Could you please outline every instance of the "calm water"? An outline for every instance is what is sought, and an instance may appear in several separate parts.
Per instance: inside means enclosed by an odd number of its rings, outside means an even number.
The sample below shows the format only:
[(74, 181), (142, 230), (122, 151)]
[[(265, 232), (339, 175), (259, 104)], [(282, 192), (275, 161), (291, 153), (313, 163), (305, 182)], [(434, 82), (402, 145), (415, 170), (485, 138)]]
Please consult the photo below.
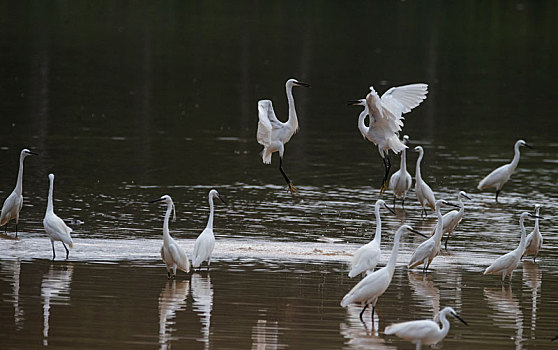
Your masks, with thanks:
[[(383, 334), (384, 327), (394, 322), (433, 317), (439, 308), (452, 305), (469, 323), (468, 327), (454, 321), (447, 337), (436, 348), (467, 349), (552, 348), (551, 338), (556, 335), (558, 256), (557, 204), (558, 161), (557, 122), (554, 103), (558, 98), (558, 4), (551, 2), (500, 3), (468, 1), (454, 4), (402, 2), (229, 2), (105, 3), (29, 1), (0, 3), (0, 150), (0, 197), (5, 198), (14, 188), (20, 148), (26, 147), (41, 154), (25, 160), (24, 205), (20, 219), (20, 240), (0, 239), (0, 342), (3, 348), (51, 347), (210, 348), (264, 349), (305, 348), (413, 348), (410, 344)], [(340, 308), (340, 299), (357, 281), (347, 278), (349, 257), (374, 233), (373, 206), (384, 171), (376, 149), (361, 137), (356, 127), (359, 109), (345, 105), (347, 100), (364, 97), (372, 83), (380, 93), (390, 87), (420, 81), (429, 83), (428, 99), (405, 118), (405, 130), (414, 145), (425, 147), (422, 174), (439, 198), (454, 200), (459, 190), (467, 190), (474, 198), (466, 203), (466, 215), (449, 244), (449, 251), (436, 258), (426, 276), (404, 267), (421, 238), (405, 237), (392, 285), (378, 302), (374, 329), (357, 319), (361, 307)], [(216, 205), (216, 249), (212, 270), (168, 281), (159, 254), (164, 207), (146, 202), (165, 193), (173, 196), (178, 221), (171, 223), (171, 233), (191, 256), (193, 242), (208, 220), (207, 192), (216, 187), (228, 203)], [(301, 193), (289, 196), (276, 165), (263, 166), (255, 139), (258, 98), (272, 98), (279, 118), (286, 120), (285, 80), (293, 76), (313, 86), (294, 91), (301, 129), (286, 146), (285, 169)], [(526, 260), (517, 268), (511, 286), (502, 286), (499, 277), (481, 275), (494, 258), (517, 247), (519, 239), (518, 215), (537, 204), (542, 204), (544, 246), (536, 265)], [(84, 221), (83, 225), (72, 225), (75, 245), (67, 262), (57, 244), (57, 261), (51, 262), (51, 246), (42, 229), (50, 172), (56, 173), (55, 208), (60, 217)], [(413, 192), (409, 193), (405, 211), (398, 207), (396, 216), (383, 211), (383, 263), (387, 262), (395, 229), (404, 222), (429, 233), (436, 223), (432, 214), (423, 221)], [(478, 192), (475, 185), (490, 170), (512, 158), (514, 142), (522, 137), (536, 149), (523, 149), (519, 167), (494, 204), (492, 192)], [(417, 154), (409, 151), (408, 166), (413, 175)]]

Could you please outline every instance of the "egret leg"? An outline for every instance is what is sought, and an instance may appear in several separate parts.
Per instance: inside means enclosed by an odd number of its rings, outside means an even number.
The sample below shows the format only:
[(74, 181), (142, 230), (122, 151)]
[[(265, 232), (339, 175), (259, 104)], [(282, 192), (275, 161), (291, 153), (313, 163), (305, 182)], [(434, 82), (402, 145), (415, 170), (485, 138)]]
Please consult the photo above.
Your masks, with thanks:
[(533, 262), (536, 263), (536, 254), (533, 258)]
[(372, 307), (371, 319), (372, 323), (371, 321), (371, 327), (373, 331), (374, 328), (374, 318), (375, 306)]
[(168, 279), (171, 279), (171, 274), (169, 270), (167, 270)]
[(51, 241), (53, 256), (52, 260), (54, 261), (55, 259), (55, 252), (54, 245), (54, 241)]
[(365, 305), (360, 313), (359, 317), (361, 321), (361, 322), (365, 324), (364, 320), (363, 319), (363, 315), (365, 311), (368, 306), (368, 304), (365, 304)]
[(497, 204), (498, 202), (498, 196), (500, 192), (500, 190), (497, 190), (496, 193), (496, 197), (495, 198)]
[(15, 230), (16, 236), (14, 237), (18, 238), (18, 234), (17, 225), (18, 227), (17, 222), (15, 226)]
[(280, 156), (280, 164), (279, 169), (286, 182), (288, 187), (288, 191), (291, 193), (295, 193), (297, 190), (292, 184), (291, 180), (288, 177), (284, 171), (282, 167), (282, 161), (283, 163), (282, 156)]
[(447, 245), (450, 235), (449, 231), (445, 241), (444, 248), (447, 252)]
[(394, 194), (393, 201), (393, 208), (395, 212), (396, 204), (396, 197)]
[(403, 197), (402, 202), (402, 209), (404, 209), (404, 205), (405, 197)]
[(62, 243), (66, 251), (66, 259), (68, 259), (69, 255), (69, 251), (68, 249), (64, 243), (63, 241)]
[(207, 262), (207, 271), (211, 270), (210, 269), (210, 259), (208, 259)]
[(389, 155), (389, 154), (385, 156), (387, 157), (382, 157), (383, 162), (384, 164), (385, 172), (384, 176), (380, 190), (380, 194), (381, 194), (386, 190), (387, 186), (387, 181), (389, 173), (391, 166)]
[(504, 284), (506, 273), (504, 272), (506, 271), (502, 272), (502, 284)]

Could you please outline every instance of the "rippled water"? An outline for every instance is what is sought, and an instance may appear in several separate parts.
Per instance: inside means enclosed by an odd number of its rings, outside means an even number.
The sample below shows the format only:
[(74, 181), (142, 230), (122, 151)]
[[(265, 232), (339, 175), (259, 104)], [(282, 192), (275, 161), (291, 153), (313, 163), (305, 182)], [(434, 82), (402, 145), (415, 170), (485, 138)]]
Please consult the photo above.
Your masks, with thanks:
[[(384, 327), (394, 322), (435, 317), (440, 308), (452, 305), (470, 326), (452, 320), (450, 334), (435, 348), (466, 349), (553, 348), (556, 334), (558, 231), (556, 227), (558, 168), (555, 107), (558, 74), (557, 11), (555, 3), (396, 3), (274, 2), (226, 3), (56, 3), (30, 2), (1, 5), (0, 101), (0, 198), (6, 197), (14, 187), (19, 150), (25, 146), (41, 154), (25, 160), (24, 203), (19, 225), (19, 240), (13, 240), (13, 223), (0, 241), (0, 339), (1, 348), (55, 347), (104, 348), (116, 347), (236, 349), (414, 348), (411, 344), (383, 334)], [(416, 81), (429, 82), (428, 99), (405, 118), (405, 133), (426, 151), (421, 172), (438, 197), (455, 202), (459, 189), (469, 192), (464, 218), (428, 274), (404, 267), (421, 237), (404, 236), (392, 285), (378, 301), (373, 329), (366, 311), (366, 325), (359, 321), (360, 306), (339, 307), (342, 297), (357, 281), (347, 277), (350, 256), (375, 233), (374, 202), (381, 197), (391, 205), (392, 195), (378, 192), (383, 170), (376, 148), (361, 138), (356, 125), (359, 111), (344, 102), (365, 96), (371, 83), (379, 90)], [(255, 138), (258, 98), (272, 98), (279, 118), (285, 120), (284, 81), (292, 75), (311, 84), (313, 88), (294, 91), (301, 129), (286, 146), (285, 168), (300, 193), (288, 194), (276, 165), (263, 166)], [(195, 239), (207, 223), (207, 192), (216, 187), (228, 204), (216, 203), (215, 221), (216, 246), (210, 272), (180, 274), (170, 282), (159, 256), (164, 206), (147, 202), (168, 193), (176, 204), (177, 220), (170, 224), (171, 234), (191, 256)], [(496, 257), (515, 248), (519, 241), (519, 214), (533, 209), (535, 203), (542, 204), (544, 246), (536, 263), (526, 259), (516, 270), (511, 285), (502, 285), (498, 276), (482, 276), (482, 272)], [(57, 244), (57, 260), (51, 262), (51, 247), (42, 227), (50, 171), (56, 174), (54, 209), (73, 226), (74, 245), (66, 262), (63, 248)], [(412, 190), (403, 210), (398, 202), (395, 216), (383, 209), (382, 265), (387, 263), (395, 230), (405, 222), (428, 234), (436, 223), (433, 213), (424, 219)], [(522, 148), (520, 165), (494, 204), (494, 193), (475, 190), (480, 178), (513, 157), (513, 143), (521, 137), (536, 149)], [(417, 153), (408, 151), (408, 169), (414, 176)], [(399, 167), (398, 157), (392, 157), (393, 171)], [(529, 232), (534, 222), (525, 221)]]

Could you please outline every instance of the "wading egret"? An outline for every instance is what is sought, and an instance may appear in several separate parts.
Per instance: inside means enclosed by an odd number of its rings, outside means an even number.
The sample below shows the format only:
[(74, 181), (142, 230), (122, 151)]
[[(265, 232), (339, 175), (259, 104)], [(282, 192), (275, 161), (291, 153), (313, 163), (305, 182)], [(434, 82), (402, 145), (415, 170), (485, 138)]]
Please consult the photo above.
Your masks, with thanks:
[(5, 226), (5, 233), (7, 233), (7, 225), (9, 221), (15, 219), (15, 227), (16, 239), (18, 234), (17, 228), (19, 216), (19, 213), (22, 208), (23, 204), (23, 188), (22, 190), (23, 182), (23, 166), (24, 160), (27, 156), (32, 155), (39, 155), (36, 153), (32, 152), (27, 149), (22, 149), (20, 153), (19, 166), (19, 170), (15, 188), (11, 194), (7, 198), (4, 202), (2, 208), (0, 216), (0, 226)]
[(376, 230), (375, 235), (373, 240), (359, 248), (354, 255), (351, 264), (351, 269), (348, 276), (352, 278), (362, 273), (369, 273), (373, 272), (381, 256), (381, 250), (380, 246), (381, 240), (381, 228), (380, 209), (382, 205), (391, 212), (395, 214), (385, 203), (382, 199), (378, 199), (375, 204)]
[[(406, 166), (406, 147), (401, 152), (401, 158), (400, 169), (393, 174), (390, 179), (389, 184), (389, 188), (393, 191), (394, 197), (394, 210), (395, 208), (396, 197), (397, 198), (402, 200), (402, 206), (404, 209), (404, 202), (406, 195), (412, 184), (412, 177), (408, 172)], [(406, 146), (409, 141), (409, 137), (405, 134), (403, 137), (403, 142)]]
[(525, 218), (528, 216), (535, 218), (541, 218), (537, 216), (527, 212), (523, 212), (520, 217), (521, 238), (519, 246), (514, 250), (498, 258), (488, 267), (486, 269), (483, 274), (502, 274), (502, 283), (504, 283), (506, 275), (509, 275), (509, 283), (511, 283), (513, 272), (518, 265), (522, 255), (523, 255), (525, 249), (526, 233), (524, 223)]
[(284, 123), (278, 120), (274, 112), (273, 106), (271, 100), (262, 100), (258, 101), (258, 115), (259, 119), (257, 133), (257, 142), (265, 147), (261, 152), (263, 164), (271, 164), (272, 153), (279, 152), (280, 161), (279, 165), (279, 169), (287, 184), (288, 190), (292, 193), (296, 192), (296, 189), (284, 171), (282, 165), (283, 161), (284, 147), (298, 129), (298, 122), (292, 90), (295, 86), (309, 87), (310, 85), (299, 81), (295, 79), (289, 79), (286, 83), (286, 93), (288, 101), (289, 110), (288, 117), (288, 121)]
[(443, 233), (443, 218), (440, 210), (442, 204), (457, 206), (444, 200), (437, 200), (435, 204), (435, 209), (438, 219), (434, 235), (429, 238), (418, 246), (412, 256), (408, 264), (408, 268), (412, 268), (423, 263), (423, 272), (427, 271), (429, 266), (435, 257), (439, 254), (441, 245), (441, 240)]
[(535, 214), (537, 217), (535, 220), (535, 224), (534, 229), (526, 238), (526, 240), (524, 256), (533, 255), (533, 263), (535, 260), (541, 247), (542, 247), (543, 239), (539, 229), (539, 218), (538, 218), (541, 206), (537, 203), (535, 206)]
[(393, 334), (416, 345), (416, 349), (421, 349), (421, 345), (432, 345), (437, 343), (441, 340), (445, 338), (450, 328), (450, 323), (446, 318), (449, 313), (467, 326), (467, 322), (458, 315), (452, 307), (446, 307), (439, 313), (439, 318), (443, 327), (440, 330), (438, 323), (430, 319), (410, 321), (393, 324), (385, 328), (384, 333), (391, 336)]
[(210, 261), (211, 255), (214, 249), (215, 243), (215, 239), (213, 231), (214, 205), (213, 199), (218, 197), (224, 204), (225, 202), (216, 190), (212, 189), (209, 193), (209, 204), (210, 212), (208, 220), (206, 227), (202, 232), (197, 238), (194, 245), (194, 249), (192, 261), (193, 268), (201, 268), (201, 264), (205, 261), (207, 261), (207, 269), (209, 270)]
[(427, 215), (426, 207), (430, 207), (432, 211), (435, 210), (435, 205), (436, 201), (432, 190), (426, 182), (422, 179), (420, 166), (424, 153), (422, 146), (417, 146), (413, 149), (417, 152), (419, 152), (419, 156), (416, 163), (415, 186), (415, 190), (417, 198), (423, 209), (424, 215)]
[[(168, 278), (176, 278), (176, 274), (177, 268), (187, 273), (190, 271), (190, 264), (189, 259), (186, 253), (174, 240), (170, 235), (169, 230), (169, 222), (171, 211), (174, 212), (173, 220), (177, 219), (176, 218), (174, 203), (169, 195), (164, 195), (158, 199), (148, 202), (153, 203), (163, 201), (168, 205), (164, 219), (163, 230), (163, 244), (160, 251), (162, 260), (165, 262), (168, 276)], [(172, 276), (171, 273), (171, 268), (172, 270)]]
[[(420, 104), (425, 99), (428, 92), (428, 85), (423, 83), (419, 83), (396, 87), (392, 87), (380, 97), (371, 85), (370, 92), (367, 96), (364, 104), (365, 108), (359, 117), (358, 128), (365, 138), (377, 145), (379, 153), (384, 163), (385, 172), (380, 191), (382, 193), (387, 187), (387, 181), (391, 165), (389, 157), (389, 150), (397, 154), (406, 147), (399, 139), (399, 133), (402, 129), (403, 125), (403, 119), (402, 115), (409, 112)], [(369, 117), (369, 125), (368, 127), (363, 123), (367, 114)], [(362, 100), (349, 102), (354, 105), (362, 105)]]
[(53, 256), (53, 261), (55, 258), (55, 254), (54, 241), (61, 241), (66, 251), (66, 259), (68, 259), (69, 251), (66, 245), (67, 243), (71, 249), (73, 246), (73, 242), (70, 234), (73, 230), (66, 225), (64, 221), (54, 213), (53, 200), (54, 174), (50, 173), (48, 176), (50, 183), (48, 197), (47, 208), (43, 222), (44, 228), (51, 241)]
[(467, 199), (471, 200), (465, 191), (460, 191), (458, 195), (459, 210), (453, 210), (443, 215), (443, 233), (448, 233), (445, 242), (444, 247), (447, 251), (447, 243), (451, 235), (461, 221), (464, 215), (464, 205), (462, 197), (468, 198)]
[(478, 186), (478, 190), (482, 190), (488, 188), (496, 188), (496, 202), (498, 202), (498, 196), (501, 190), (504, 185), (509, 179), (519, 163), (520, 155), (519, 146), (525, 146), (532, 149), (532, 147), (522, 140), (517, 140), (514, 146), (514, 156), (511, 163), (503, 165), (495, 169), (482, 180), (480, 182)]
[(374, 311), (376, 303), (379, 297), (386, 291), (390, 284), (393, 276), (397, 259), (400, 238), (403, 233), (408, 230), (423, 236), (422, 234), (412, 228), (408, 225), (403, 225), (396, 231), (395, 235), (392, 252), (389, 260), (386, 266), (369, 274), (359, 282), (345, 295), (340, 304), (343, 308), (350, 304), (360, 302), (365, 304), (359, 316), (361, 321), (364, 323), (363, 314), (370, 303), (372, 306), (372, 323), (374, 318)]

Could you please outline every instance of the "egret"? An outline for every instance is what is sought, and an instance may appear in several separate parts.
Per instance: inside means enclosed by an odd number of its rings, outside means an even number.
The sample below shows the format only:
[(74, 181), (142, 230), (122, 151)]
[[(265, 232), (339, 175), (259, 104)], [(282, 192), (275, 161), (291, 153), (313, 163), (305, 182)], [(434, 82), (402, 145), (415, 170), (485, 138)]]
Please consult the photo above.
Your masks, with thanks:
[(393, 334), (403, 339), (411, 342), (415, 344), (417, 350), (421, 348), (422, 344), (428, 345), (432, 345), (437, 343), (441, 340), (445, 338), (449, 331), (450, 327), (450, 323), (446, 318), (449, 313), (467, 326), (469, 324), (458, 315), (452, 307), (446, 307), (439, 313), (439, 318), (443, 327), (440, 330), (438, 323), (430, 319), (410, 321), (393, 324), (385, 328), (384, 333), (391, 336)]
[(386, 291), (390, 284), (394, 273), (399, 247), (399, 241), (402, 234), (407, 230), (411, 231), (420, 235), (425, 236), (408, 225), (402, 225), (395, 233), (394, 241), (391, 255), (387, 265), (382, 268), (371, 273), (359, 282), (345, 295), (340, 304), (343, 308), (352, 303), (359, 302), (364, 303), (364, 306), (359, 316), (361, 321), (364, 323), (363, 314), (370, 303), (372, 306), (372, 323), (373, 321), (375, 305), (379, 297)]
[(54, 213), (53, 200), (54, 174), (50, 173), (48, 176), (50, 183), (48, 197), (47, 207), (43, 222), (45, 231), (50, 238), (52, 247), (53, 257), (53, 261), (55, 258), (55, 254), (54, 241), (61, 241), (66, 251), (66, 259), (68, 259), (69, 251), (66, 244), (71, 248), (73, 247), (73, 242), (70, 234), (73, 230), (66, 225), (62, 219)]
[[(187, 273), (190, 271), (190, 264), (189, 259), (186, 253), (174, 240), (170, 235), (169, 230), (169, 222), (171, 211), (174, 213), (173, 220), (176, 220), (175, 207), (170, 195), (164, 195), (158, 199), (148, 202), (153, 203), (163, 201), (168, 205), (164, 219), (163, 230), (163, 244), (160, 251), (162, 260), (165, 262), (168, 276), (168, 278), (176, 278), (176, 274), (177, 268)], [(172, 270), (172, 276), (171, 273), (171, 268)]]
[(38, 155), (37, 153), (29, 151), (28, 149), (22, 149), (20, 153), (19, 170), (15, 188), (13, 191), (4, 202), (2, 208), (0, 216), (0, 226), (5, 226), (5, 233), (7, 233), (7, 225), (10, 220), (15, 219), (15, 223), (16, 239), (18, 234), (17, 228), (19, 217), (19, 212), (21, 211), (23, 204), (23, 188), (22, 190), (23, 182), (23, 163), (25, 158), (30, 155)]
[(419, 156), (416, 163), (415, 186), (415, 190), (417, 198), (424, 212), (424, 215), (427, 215), (426, 206), (430, 207), (434, 211), (436, 201), (432, 190), (426, 182), (422, 179), (420, 166), (424, 153), (422, 146), (416, 146), (415, 151), (419, 152)]
[(458, 195), (459, 210), (453, 210), (443, 215), (443, 230), (442, 228), (443, 233), (448, 233), (445, 242), (444, 247), (447, 251), (447, 243), (450, 236), (462, 220), (464, 215), (464, 204), (462, 198), (463, 197), (470, 200), (472, 199), (464, 191), (460, 191)]
[(488, 188), (496, 188), (496, 202), (498, 202), (498, 196), (501, 190), (504, 185), (509, 179), (519, 163), (520, 155), (519, 146), (525, 146), (532, 149), (533, 147), (529, 145), (523, 140), (517, 140), (514, 146), (514, 156), (511, 163), (503, 165), (495, 169), (482, 180), (480, 182), (478, 186), (478, 190), (482, 190)]
[(284, 123), (278, 120), (274, 112), (273, 106), (271, 100), (262, 100), (258, 101), (258, 113), (259, 119), (257, 133), (257, 139), (258, 143), (264, 146), (261, 155), (264, 164), (271, 164), (272, 153), (279, 152), (280, 161), (279, 165), (279, 169), (287, 184), (288, 191), (292, 193), (296, 192), (296, 189), (284, 171), (282, 166), (283, 160), (284, 146), (291, 138), (298, 129), (298, 122), (292, 90), (295, 86), (309, 87), (310, 85), (299, 81), (295, 79), (289, 79), (286, 83), (286, 92), (289, 108), (288, 121)]
[[(403, 125), (403, 119), (402, 115), (409, 112), (420, 104), (425, 99), (428, 92), (428, 85), (423, 83), (418, 83), (391, 88), (380, 97), (371, 85), (370, 92), (366, 97), (364, 103), (360, 100), (350, 102), (350, 104), (357, 105), (364, 105), (365, 109), (360, 114), (358, 123), (358, 127), (362, 135), (367, 139), (377, 145), (379, 153), (384, 164), (385, 172), (380, 191), (382, 193), (386, 189), (389, 172), (391, 166), (389, 155), (390, 150), (397, 154), (406, 147), (399, 139), (399, 133), (402, 129)], [(367, 114), (369, 117), (369, 125), (367, 128), (364, 121)]]
[(213, 199), (216, 198), (220, 199), (222, 202), (226, 204), (225, 202), (216, 190), (212, 189), (209, 193), (209, 202), (210, 212), (208, 220), (206, 227), (202, 232), (197, 238), (194, 245), (194, 249), (192, 261), (193, 268), (201, 268), (201, 264), (205, 261), (207, 261), (207, 269), (209, 270), (210, 261), (211, 255), (214, 249), (215, 243), (215, 239), (213, 231), (214, 205)]
[(381, 228), (380, 209), (382, 205), (391, 212), (395, 214), (385, 203), (382, 199), (378, 199), (375, 204), (376, 230), (375, 235), (373, 240), (359, 248), (354, 255), (351, 264), (351, 269), (348, 276), (352, 278), (362, 273), (368, 273), (373, 272), (381, 256), (381, 250), (380, 246), (381, 240)]
[[(390, 179), (389, 183), (389, 187), (392, 191), (394, 195), (394, 210), (395, 208), (395, 202), (397, 198), (402, 200), (402, 206), (404, 209), (404, 202), (406, 195), (412, 184), (412, 177), (408, 172), (406, 166), (406, 147), (401, 152), (401, 158), (400, 169), (393, 174)], [(406, 146), (409, 141), (409, 137), (405, 134), (403, 137), (403, 142)]]
[(435, 209), (438, 219), (434, 235), (429, 238), (418, 246), (412, 256), (408, 264), (408, 268), (412, 268), (423, 263), (423, 272), (427, 271), (429, 266), (435, 257), (439, 254), (441, 245), (441, 240), (443, 233), (443, 218), (440, 210), (442, 204), (457, 206), (444, 200), (437, 200), (435, 204)]
[(539, 230), (539, 218), (538, 218), (541, 206), (538, 204), (535, 205), (536, 216), (534, 229), (526, 238), (525, 251), (523, 255), (525, 256), (529, 255), (533, 255), (533, 261), (534, 263), (540, 249), (542, 248), (543, 238)]
[(502, 274), (502, 283), (504, 283), (506, 275), (509, 275), (509, 283), (511, 283), (513, 272), (518, 265), (522, 255), (523, 255), (525, 249), (526, 233), (524, 225), (524, 221), (527, 216), (535, 218), (542, 218), (527, 212), (523, 212), (520, 217), (521, 238), (519, 246), (514, 250), (498, 258), (488, 267), (486, 269), (483, 274)]

